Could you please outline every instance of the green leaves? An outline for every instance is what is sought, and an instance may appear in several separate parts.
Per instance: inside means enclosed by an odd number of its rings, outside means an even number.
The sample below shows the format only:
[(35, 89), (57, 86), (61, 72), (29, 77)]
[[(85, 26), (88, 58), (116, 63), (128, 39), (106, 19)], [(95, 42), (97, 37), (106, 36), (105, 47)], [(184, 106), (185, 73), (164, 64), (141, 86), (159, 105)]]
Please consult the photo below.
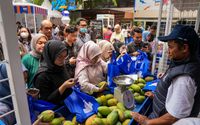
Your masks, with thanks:
[(32, 0), (32, 3), (38, 5), (43, 5), (41, 4), (45, 1), (43, 0)]

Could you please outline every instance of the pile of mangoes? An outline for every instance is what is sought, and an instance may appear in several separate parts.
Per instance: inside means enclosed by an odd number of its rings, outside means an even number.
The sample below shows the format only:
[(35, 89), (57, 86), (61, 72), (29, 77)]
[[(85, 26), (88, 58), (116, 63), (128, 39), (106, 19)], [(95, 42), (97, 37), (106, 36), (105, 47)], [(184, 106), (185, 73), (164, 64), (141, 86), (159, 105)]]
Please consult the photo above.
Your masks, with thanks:
[(49, 125), (75, 125), (70, 121), (66, 120), (64, 119), (66, 118), (62, 117), (55, 118), (55, 114), (54, 111), (50, 110), (46, 110), (42, 112), (38, 117), (41, 117), (41, 122), (44, 123), (49, 123)]
[(145, 86), (147, 81), (148, 82), (154, 80), (154, 77), (148, 76), (144, 78), (145, 79), (139, 78), (139, 79), (134, 81), (134, 82), (131, 86), (130, 85), (128, 89), (133, 93), (133, 98), (135, 99), (136, 103), (140, 104), (144, 102), (145, 98), (144, 93), (146, 93), (142, 90)]
[(130, 121), (131, 117), (131, 111), (126, 109), (123, 104), (123, 103), (117, 101), (112, 94), (106, 94), (108, 95), (103, 95), (97, 98), (96, 99), (100, 106), (98, 108), (98, 113), (90, 117), (86, 120), (85, 125), (128, 125)]

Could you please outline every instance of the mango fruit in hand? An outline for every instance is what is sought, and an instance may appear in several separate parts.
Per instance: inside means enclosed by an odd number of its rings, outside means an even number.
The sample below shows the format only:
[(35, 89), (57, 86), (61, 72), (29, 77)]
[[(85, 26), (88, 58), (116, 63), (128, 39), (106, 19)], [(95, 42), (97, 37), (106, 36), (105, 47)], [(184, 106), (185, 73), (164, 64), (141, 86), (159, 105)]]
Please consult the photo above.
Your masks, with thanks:
[(54, 118), (54, 112), (51, 110), (45, 110), (47, 111), (43, 111), (40, 115), (41, 118), (42, 116), (42, 122), (51, 122)]

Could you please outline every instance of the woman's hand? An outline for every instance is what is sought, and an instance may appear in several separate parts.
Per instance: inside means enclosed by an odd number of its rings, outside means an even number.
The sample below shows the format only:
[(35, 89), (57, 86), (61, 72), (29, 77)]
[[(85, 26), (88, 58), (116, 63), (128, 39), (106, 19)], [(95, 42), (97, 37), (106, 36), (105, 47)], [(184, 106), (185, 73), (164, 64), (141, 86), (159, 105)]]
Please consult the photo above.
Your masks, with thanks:
[(32, 124), (35, 125), (50, 125), (50, 123), (46, 123), (42, 122), (42, 117), (40, 117)]
[(71, 65), (75, 65), (76, 63), (76, 58), (75, 57), (71, 57), (69, 60), (69, 62)]
[(72, 79), (69, 79), (66, 81), (59, 87), (59, 91), (61, 95), (62, 95), (67, 88), (70, 88), (74, 86), (75, 84), (74, 79), (70, 78)]
[(68, 79), (68, 80), (64, 82), (64, 84), (66, 88), (70, 88), (74, 86), (75, 84), (74, 79), (72, 78), (70, 79)]
[(107, 85), (108, 84), (103, 84), (100, 88), (98, 92), (102, 92), (106, 89)]

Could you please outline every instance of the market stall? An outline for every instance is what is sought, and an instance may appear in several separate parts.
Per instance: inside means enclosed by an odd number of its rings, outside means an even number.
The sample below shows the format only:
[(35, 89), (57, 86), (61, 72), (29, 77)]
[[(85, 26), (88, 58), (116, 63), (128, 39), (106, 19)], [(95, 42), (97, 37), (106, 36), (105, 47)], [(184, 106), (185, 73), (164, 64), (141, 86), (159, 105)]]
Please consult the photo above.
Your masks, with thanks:
[[(30, 118), (32, 114), (37, 115), (41, 112), (50, 109), (64, 116), (68, 120), (72, 120), (69, 116), (76, 114), (77, 118), (84, 117), (84, 119), (81, 119), (81, 123), (87, 122), (88, 118), (95, 114), (99, 117), (93, 121), (97, 122), (101, 116), (109, 120), (111, 124), (119, 122), (129, 124), (133, 124), (134, 122), (131, 118), (130, 112), (133, 111), (138, 112), (142, 114), (147, 114), (146, 109), (148, 109), (150, 105), (151, 101), (149, 98), (145, 98), (143, 89), (146, 85), (149, 86), (148, 82), (152, 81), (155, 78), (150, 75), (149, 79), (145, 78), (149, 75), (144, 76), (142, 72), (138, 73), (141, 78), (127, 76), (125, 77), (130, 80), (127, 82), (124, 78), (123, 83), (119, 81), (114, 80), (114, 77), (117, 77), (121, 75), (129, 75), (134, 72), (126, 72), (126, 67), (133, 61), (127, 62), (125, 66), (123, 62), (120, 58), (118, 64), (111, 63), (111, 67), (117, 64), (123, 72), (120, 71), (118, 75), (111, 77), (107, 76), (111, 79), (108, 82), (108, 86), (107, 90), (103, 92), (98, 95), (89, 95), (76, 90), (73, 91), (82, 95), (76, 98), (75, 99), (76, 95), (71, 95), (68, 99), (68, 106), (67, 104), (67, 100), (65, 100), (65, 105), (57, 109), (53, 109), (51, 104), (47, 102), (45, 103), (35, 97), (26, 99), (27, 97), (26, 91), (25, 89), (23, 77), (20, 68), (20, 58), (17, 47), (17, 43), (11, 42), (16, 40), (16, 33), (13, 29), (15, 26), (15, 21), (14, 16), (9, 15), (14, 15), (14, 11), (11, 9), (13, 4), (9, 1), (4, 3), (0, 0), (0, 11), (1, 15), (0, 20), (0, 32), (0, 36), (2, 39), (3, 48), (5, 56), (5, 60), (4, 63), (6, 63), (8, 70), (8, 79), (10, 83), (11, 93), (8, 97), (13, 97), (14, 110), (10, 112), (15, 112), (17, 124), (28, 125), (30, 124)], [(110, 82), (114, 82), (117, 87), (112, 89), (115, 91), (111, 91), (112, 87)], [(76, 107), (79, 107), (76, 111), (75, 108), (70, 108), (71, 104), (73, 104), (76, 103)], [(65, 107), (72, 109), (71, 113), (65, 111)], [(141, 68), (141, 66), (135, 66), (140, 68), (136, 69), (138, 70), (146, 71)], [(31, 7), (26, 7), (30, 9), (25, 12), (32, 12)], [(144, 64), (141, 64), (141, 59), (137, 64), (144, 66)], [(69, 100), (75, 100), (81, 103), (77, 103)], [(115, 106), (116, 110), (112, 109), (111, 106)], [(79, 114), (81, 110), (85, 114)], [(99, 86), (106, 83), (99, 83)], [(78, 106), (85, 106), (79, 110), (80, 107)], [(110, 70), (115, 71), (115, 68)], [(44, 105), (38, 105), (42, 103)], [(93, 108), (94, 105), (97, 108)], [(6, 114), (0, 117), (6, 116)], [(52, 121), (52, 117), (50, 114), (51, 119)], [(86, 100), (89, 99), (89, 101)], [(52, 114), (52, 112), (49, 113)]]
[(47, 18), (48, 12), (46, 8), (44, 7), (39, 6), (34, 4), (28, 3), (13, 3), (14, 11), (16, 15), (16, 21), (22, 22), (21, 23), (25, 26), (29, 28), (29, 29), (34, 31), (34, 33), (36, 33), (40, 27), (40, 22), (45, 19)]

